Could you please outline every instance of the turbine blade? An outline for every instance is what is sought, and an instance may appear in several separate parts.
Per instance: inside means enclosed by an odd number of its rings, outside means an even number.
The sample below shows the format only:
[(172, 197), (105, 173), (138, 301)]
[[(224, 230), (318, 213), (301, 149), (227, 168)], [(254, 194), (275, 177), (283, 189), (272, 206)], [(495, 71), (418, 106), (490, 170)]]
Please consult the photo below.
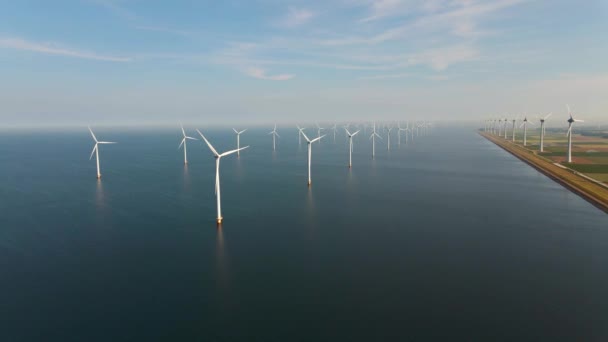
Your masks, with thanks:
[(198, 139), (191, 137), (187, 136), (184, 138), (191, 140), (198, 140)]
[(302, 130), (301, 133), (303, 136), (304, 136), (308, 143), (312, 142), (311, 141)]
[(186, 138), (183, 138), (180, 143), (178, 147), (178, 149), (180, 149), (186, 140)]
[(90, 127), (89, 125), (88, 128), (93, 138), (96, 143), (98, 142), (96, 137)]
[(245, 146), (247, 147), (243, 147), (238, 149), (228, 151), (223, 153), (219, 155), (219, 157), (223, 157), (237, 152), (245, 149), (249, 147), (250, 146)]
[(317, 141), (318, 141), (324, 137), (325, 135), (318, 137), (310, 141), (311, 144)]
[(99, 141), (98, 144), (116, 144), (116, 142), (109, 142), (103, 141)]
[(201, 132), (197, 129), (196, 130), (206, 143), (212, 152), (215, 156), (219, 156), (219, 155), (212, 145), (209, 142)]
[(240, 134), (239, 133), (234, 127), (233, 130), (236, 134)]
[(553, 113), (550, 113), (544, 117), (544, 120), (548, 119), (552, 114)]
[(97, 148), (98, 144), (97, 146), (97, 143), (95, 144), (90, 156), (89, 160), (91, 160), (94, 153)]
[(243, 130), (238, 133), (241, 134), (245, 132), (246, 131), (248, 130), (246, 129)]
[(180, 126), (184, 137), (186, 136), (186, 134), (182, 124), (180, 122)]
[(575, 122), (584, 122), (584, 120), (574, 119)]
[(356, 131), (356, 132), (351, 135), (354, 136), (361, 131), (358, 131), (360, 130)]

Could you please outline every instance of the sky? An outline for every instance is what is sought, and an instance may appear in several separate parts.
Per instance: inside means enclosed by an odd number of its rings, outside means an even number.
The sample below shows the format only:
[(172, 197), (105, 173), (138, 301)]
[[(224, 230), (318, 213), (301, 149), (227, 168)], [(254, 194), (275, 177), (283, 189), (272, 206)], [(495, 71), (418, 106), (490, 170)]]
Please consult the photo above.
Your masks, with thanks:
[(280, 0), (167, 1), (149, 0), (0, 0), (0, 125), (173, 124), (177, 121), (208, 124), (239, 123), (378, 120), (481, 120), (491, 117), (535, 116), (553, 111), (554, 119), (567, 118), (566, 103), (580, 119), (608, 121), (608, 1), (602, 0)]

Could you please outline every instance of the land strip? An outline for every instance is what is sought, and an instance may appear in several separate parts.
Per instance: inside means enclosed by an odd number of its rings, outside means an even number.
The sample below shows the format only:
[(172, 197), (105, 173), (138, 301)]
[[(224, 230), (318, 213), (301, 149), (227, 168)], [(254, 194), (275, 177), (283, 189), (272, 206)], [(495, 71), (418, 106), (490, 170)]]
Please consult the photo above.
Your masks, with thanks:
[(534, 152), (512, 143), (512, 142), (504, 139), (484, 132), (479, 133), (486, 138), (544, 174), (583, 198), (602, 210), (608, 214), (608, 188), (592, 179), (585, 177), (577, 172), (564, 166), (558, 166), (552, 161), (536, 154)]

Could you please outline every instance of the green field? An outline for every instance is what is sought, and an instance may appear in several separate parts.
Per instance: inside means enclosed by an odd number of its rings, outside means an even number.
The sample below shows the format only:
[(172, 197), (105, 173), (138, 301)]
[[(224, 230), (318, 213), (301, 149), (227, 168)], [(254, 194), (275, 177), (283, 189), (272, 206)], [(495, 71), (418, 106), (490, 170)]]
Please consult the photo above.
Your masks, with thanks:
[[(544, 142), (544, 152), (539, 152), (540, 146), (540, 131), (538, 125), (528, 128), (526, 149), (533, 151), (544, 157), (578, 171), (588, 176), (603, 182), (608, 183), (608, 131), (593, 129), (582, 127), (575, 127), (574, 133), (572, 139), (572, 151), (573, 163), (566, 163), (568, 137), (566, 135), (566, 129), (561, 130), (553, 128), (546, 130)], [(523, 129), (517, 127), (515, 137), (515, 144), (523, 147)], [(511, 126), (509, 126), (506, 141), (512, 141), (512, 135)], [(504, 132), (502, 136), (504, 140)]]

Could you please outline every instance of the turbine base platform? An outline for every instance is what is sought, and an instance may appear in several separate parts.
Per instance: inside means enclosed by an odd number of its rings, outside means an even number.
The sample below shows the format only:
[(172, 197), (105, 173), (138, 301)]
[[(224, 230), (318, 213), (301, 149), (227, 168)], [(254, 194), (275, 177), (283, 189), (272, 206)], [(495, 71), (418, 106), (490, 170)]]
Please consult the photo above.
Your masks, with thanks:
[(221, 217), (219, 218), (217, 218), (216, 221), (218, 225), (221, 225), (223, 220), (223, 218)]
[(95, 177), (98, 179), (101, 179), (101, 174), (99, 174)]

